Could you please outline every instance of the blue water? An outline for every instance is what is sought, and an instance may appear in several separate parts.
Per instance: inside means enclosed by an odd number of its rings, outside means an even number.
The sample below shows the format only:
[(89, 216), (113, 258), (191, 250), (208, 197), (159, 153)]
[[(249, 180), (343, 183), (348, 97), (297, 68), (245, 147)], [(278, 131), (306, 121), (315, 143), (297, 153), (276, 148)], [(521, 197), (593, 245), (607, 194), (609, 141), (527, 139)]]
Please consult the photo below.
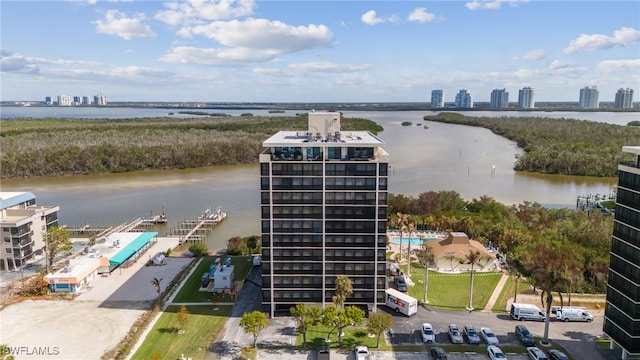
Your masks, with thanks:
[[(423, 243), (423, 238), (411, 237), (412, 238), (404, 237), (402, 239), (402, 244), (406, 246), (409, 242), (410, 239), (411, 245), (422, 245)], [(393, 237), (395, 238), (391, 238), (391, 243), (397, 245), (401, 244), (400, 243), (400, 238), (398, 237)], [(436, 238), (426, 238), (426, 240), (439, 240)]]

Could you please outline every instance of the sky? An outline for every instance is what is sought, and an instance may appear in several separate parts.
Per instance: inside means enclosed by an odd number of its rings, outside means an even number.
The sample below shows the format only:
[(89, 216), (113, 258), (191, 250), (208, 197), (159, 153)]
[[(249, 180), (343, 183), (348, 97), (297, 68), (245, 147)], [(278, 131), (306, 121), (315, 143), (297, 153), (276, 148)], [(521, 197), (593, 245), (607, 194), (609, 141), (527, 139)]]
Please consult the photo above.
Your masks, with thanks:
[(245, 102), (430, 102), (431, 90), (443, 89), (446, 102), (452, 102), (462, 88), (470, 92), (475, 102), (489, 101), (493, 89), (507, 89), (510, 102), (517, 102), (519, 88), (533, 87), (535, 101), (577, 101), (581, 87), (596, 86), (600, 92), (600, 101), (613, 101), (618, 88), (634, 88), (637, 102), (640, 95), (640, 1), (473, 0), (469, 1), (333, 1), (307, 0), (291, 1), (253, 0), (122, 1), (78, 0), (58, 1), (0, 1), (0, 101), (43, 101), (45, 97), (62, 95), (83, 96), (105, 95), (108, 101)]

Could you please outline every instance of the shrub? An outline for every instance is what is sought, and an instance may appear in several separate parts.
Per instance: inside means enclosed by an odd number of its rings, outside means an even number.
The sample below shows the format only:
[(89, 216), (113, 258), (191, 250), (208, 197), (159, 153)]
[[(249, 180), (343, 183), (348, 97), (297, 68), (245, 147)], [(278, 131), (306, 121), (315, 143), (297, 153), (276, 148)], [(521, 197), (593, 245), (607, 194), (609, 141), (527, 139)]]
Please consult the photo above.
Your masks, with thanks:
[(189, 246), (188, 250), (196, 257), (201, 257), (207, 254), (207, 249), (205, 244), (203, 243), (195, 243), (190, 246)]

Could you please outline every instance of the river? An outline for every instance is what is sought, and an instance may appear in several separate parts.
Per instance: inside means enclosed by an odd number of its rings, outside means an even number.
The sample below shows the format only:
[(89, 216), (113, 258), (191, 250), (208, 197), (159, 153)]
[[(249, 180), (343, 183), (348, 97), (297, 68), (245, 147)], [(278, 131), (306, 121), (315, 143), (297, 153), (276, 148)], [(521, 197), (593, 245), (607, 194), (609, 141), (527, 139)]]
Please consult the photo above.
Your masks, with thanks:
[[(468, 200), (486, 195), (506, 204), (518, 204), (526, 201), (537, 202), (549, 207), (575, 207), (577, 196), (584, 194), (610, 194), (617, 181), (615, 178), (605, 178), (517, 173), (513, 170), (515, 156), (522, 152), (513, 142), (495, 135), (488, 130), (480, 128), (423, 121), (424, 111), (372, 112), (345, 111), (344, 116), (367, 118), (377, 122), (386, 129), (378, 135), (386, 143), (384, 147), (390, 155), (390, 169), (389, 192), (414, 196), (426, 191), (455, 191)], [(163, 235), (178, 226), (179, 220), (196, 218), (203, 209), (221, 207), (229, 217), (215, 228), (208, 240), (209, 249), (223, 248), (230, 237), (260, 234), (259, 187), (258, 164), (193, 169), (94, 175), (2, 180), (2, 191), (31, 191), (36, 195), (38, 204), (60, 206), (59, 216), (61, 223), (71, 226), (110, 226), (165, 212), (170, 222), (155, 229)], [(598, 114), (604, 114), (600, 121), (625, 124), (637, 117), (639, 113), (621, 113), (619, 117), (611, 118), (610, 113), (570, 113), (562, 117), (582, 118), (585, 114), (594, 122)], [(124, 118), (141, 117), (139, 109), (132, 109)], [(486, 112), (494, 116), (511, 116), (503, 112)], [(402, 121), (412, 121), (412, 126), (401, 126)], [(231, 113), (225, 109), (206, 111)], [(119, 109), (117, 116), (124, 115)]]

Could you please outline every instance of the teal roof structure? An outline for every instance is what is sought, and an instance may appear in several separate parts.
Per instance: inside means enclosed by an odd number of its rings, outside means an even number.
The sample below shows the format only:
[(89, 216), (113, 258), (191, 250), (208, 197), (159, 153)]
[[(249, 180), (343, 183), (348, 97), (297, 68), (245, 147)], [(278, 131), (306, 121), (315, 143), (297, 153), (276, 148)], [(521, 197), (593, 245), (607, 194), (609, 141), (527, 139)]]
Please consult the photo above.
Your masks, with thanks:
[(155, 237), (157, 236), (158, 232), (144, 232), (135, 239), (121, 250), (117, 254), (108, 260), (111, 265), (119, 266), (127, 260), (141, 249)]

